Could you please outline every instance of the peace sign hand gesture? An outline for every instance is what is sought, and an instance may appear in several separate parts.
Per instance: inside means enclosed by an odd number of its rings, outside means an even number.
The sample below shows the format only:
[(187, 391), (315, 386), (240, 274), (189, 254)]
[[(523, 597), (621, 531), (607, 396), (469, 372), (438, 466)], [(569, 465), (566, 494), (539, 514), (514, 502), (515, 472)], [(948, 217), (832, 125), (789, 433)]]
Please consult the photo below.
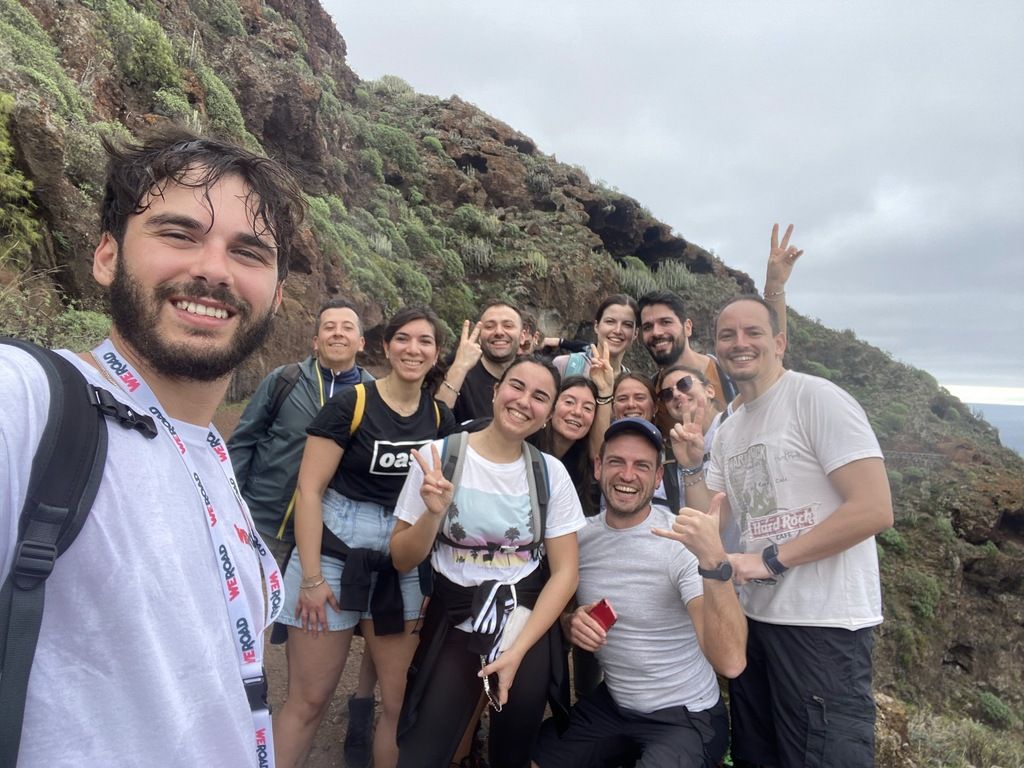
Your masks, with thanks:
[(777, 294), (783, 291), (795, 264), (804, 251), (788, 244), (794, 228), (792, 224), (788, 225), (780, 244), (779, 239), (779, 224), (775, 223), (772, 229), (771, 244), (764, 290), (765, 294)]
[(446, 513), (453, 499), (454, 485), (443, 476), (441, 457), (436, 445), (431, 443), (432, 458), (433, 466), (428, 466), (426, 461), (417, 449), (413, 449), (411, 453), (419, 465), (423, 473), (423, 482), (420, 489), (420, 495), (429, 512), (439, 518)]
[(470, 320), (465, 320), (463, 326), (459, 344), (451, 367), (460, 369), (463, 373), (467, 372), (476, 365), (482, 355), (482, 348), (478, 341), (482, 325), (478, 321), (470, 331)]
[(597, 345), (591, 345), (592, 354), (590, 362), (590, 377), (596, 386), (601, 396), (611, 395), (614, 384), (614, 376), (610, 361), (610, 354), (606, 340), (601, 339)]
[(670, 439), (674, 457), (679, 464), (686, 468), (695, 467), (702, 464), (705, 451), (703, 430), (704, 406), (699, 404), (692, 412), (684, 413), (682, 422), (673, 425), (670, 432)]

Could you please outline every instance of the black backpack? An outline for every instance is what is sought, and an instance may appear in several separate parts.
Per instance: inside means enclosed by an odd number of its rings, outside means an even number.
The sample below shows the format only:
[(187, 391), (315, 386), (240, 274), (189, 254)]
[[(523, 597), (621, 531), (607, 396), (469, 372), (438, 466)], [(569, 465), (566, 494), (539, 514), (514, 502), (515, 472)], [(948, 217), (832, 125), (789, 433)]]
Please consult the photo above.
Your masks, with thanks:
[(50, 400), (47, 422), (34, 457), (26, 499), (20, 515), (17, 543), (11, 568), (0, 590), (0, 723), (0, 766), (15, 766), (20, 743), (27, 687), (43, 614), (46, 581), (58, 557), (68, 549), (82, 528), (94, 502), (102, 476), (107, 450), (107, 418), (112, 418), (124, 427), (137, 430), (150, 439), (157, 437), (157, 429), (151, 417), (138, 413), (116, 399), (109, 391), (90, 384), (72, 363), (54, 352), (20, 340), (0, 338), (0, 343), (9, 344), (30, 353), (47, 374)]

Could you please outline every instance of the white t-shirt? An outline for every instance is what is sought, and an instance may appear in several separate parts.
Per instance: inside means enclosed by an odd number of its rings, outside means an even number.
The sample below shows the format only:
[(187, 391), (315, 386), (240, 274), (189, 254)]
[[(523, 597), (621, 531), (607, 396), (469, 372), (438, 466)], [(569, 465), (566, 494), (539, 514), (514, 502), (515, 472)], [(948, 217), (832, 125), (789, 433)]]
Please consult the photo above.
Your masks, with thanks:
[(697, 571), (697, 559), (682, 544), (651, 534), (652, 527), (670, 528), (675, 516), (664, 507), (654, 506), (645, 521), (626, 529), (611, 528), (606, 522), (606, 512), (588, 519), (586, 527), (579, 533), (580, 559), (577, 599), (582, 606), (607, 598), (619, 617), (607, 634), (607, 643), (596, 652), (611, 696), (622, 707), (646, 713), (674, 706), (685, 706), (693, 712), (711, 708), (720, 699), (715, 672), (701, 651), (686, 604), (703, 594), (703, 582)]
[[(757, 554), (772, 542), (782, 544), (828, 518), (843, 501), (827, 476), (836, 469), (859, 459), (883, 456), (863, 409), (850, 395), (827, 380), (787, 371), (765, 394), (740, 406), (717, 430), (706, 484), (711, 491), (726, 491), (734, 517), (740, 522), (742, 551)], [(857, 629), (882, 623), (881, 596), (876, 548), (873, 536), (834, 556), (791, 568), (772, 585), (746, 584), (740, 591), (740, 598), (748, 617), (768, 623)]]
[[(221, 585), (221, 567), (211, 547), (205, 510), (176, 450), (162, 433), (153, 441), (108, 420), (109, 447), (102, 482), (90, 514), (74, 543), (57, 561), (46, 586), (45, 608), (28, 690), (18, 766), (255, 766), (253, 721), (241, 681), (235, 645)], [(12, 564), (20, 513), (26, 496), (31, 463), (47, 418), (49, 394), (46, 376), (26, 352), (0, 344), (0, 445), (0, 580), (5, 578)], [(173, 421), (195, 460), (216, 510), (237, 510), (237, 504), (207, 443), (207, 429)], [(229, 543), (242, 599), (247, 600), (263, 634), (264, 605), (259, 560), (252, 548), (233, 535)], [(63, 352), (93, 383), (111, 389), (122, 402), (126, 397), (75, 355)]]
[[(454, 541), (481, 546), (478, 550), (455, 548), (442, 544), (434, 549), (431, 558), (433, 568), (454, 583), (464, 586), (475, 586), (487, 580), (514, 583), (533, 572), (540, 564), (529, 552), (498, 553), (491, 559), (486, 558), (488, 542), (517, 547), (534, 541), (527, 473), (530, 469), (523, 457), (512, 463), (494, 463), (484, 458), (467, 443), (461, 479), (454, 496), (454, 502), (442, 525), (442, 532)], [(545, 538), (556, 538), (581, 530), (585, 522), (578, 496), (566, 470), (559, 460), (543, 453), (550, 484), (550, 498), (547, 511)], [(412, 525), (427, 511), (419, 492), (424, 476), (417, 462), (411, 468), (395, 509), (395, 517)], [(433, 442), (443, 456), (443, 440)], [(430, 456), (430, 450), (423, 449), (424, 455)]]

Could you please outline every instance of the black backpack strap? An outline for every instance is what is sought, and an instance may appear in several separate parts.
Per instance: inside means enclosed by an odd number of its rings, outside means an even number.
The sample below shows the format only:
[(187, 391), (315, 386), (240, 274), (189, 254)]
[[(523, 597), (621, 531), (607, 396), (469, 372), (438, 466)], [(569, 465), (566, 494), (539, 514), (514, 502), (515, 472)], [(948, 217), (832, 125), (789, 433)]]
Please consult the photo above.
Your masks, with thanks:
[(291, 363), (282, 368), (275, 382), (270, 402), (268, 423), (273, 424), (284, 402), (296, 385), (301, 375), (300, 363)]
[(666, 499), (654, 499), (655, 502), (664, 501), (673, 515), (677, 515), (682, 505), (681, 492), (678, 471), (678, 465), (675, 460), (664, 462), (663, 483)]
[(534, 520), (534, 529), (537, 533), (535, 537), (536, 542), (542, 543), (546, 533), (546, 520), (550, 494), (550, 489), (546, 463), (542, 452), (535, 446), (529, 443), (524, 443), (530, 469), (528, 473), (528, 483), (530, 492), (532, 512)]
[[(534, 538), (530, 543), (513, 548), (494, 543), (484, 546), (470, 546), (454, 541), (439, 529), (435, 541), (457, 549), (486, 549), (492, 557), (496, 551), (511, 552), (529, 552), (534, 556), (538, 557), (545, 538), (547, 512), (550, 499), (550, 481), (543, 453), (535, 446), (525, 442), (523, 451), (529, 467), (527, 475), (533, 523)], [(442, 455), (442, 470), (444, 477), (457, 486), (462, 473), (465, 455), (465, 447), (468, 441), (468, 433), (460, 432), (448, 436), (445, 440)]]
[(712, 359), (716, 367), (716, 370), (724, 391), (720, 394), (722, 398), (722, 402), (726, 405), (738, 396), (738, 390), (734, 382), (727, 374), (722, 367), (717, 357), (712, 354), (707, 355)]
[(29, 677), (44, 609), (45, 584), (57, 559), (71, 545), (85, 523), (100, 484), (107, 451), (106, 415), (116, 417), (123, 425), (155, 438), (157, 431), (152, 419), (122, 404), (104, 390), (89, 384), (75, 366), (58, 354), (18, 340), (5, 339), (1, 341), (30, 353), (48, 376), (50, 399), (47, 422), (33, 460), (25, 503), (20, 515), (18, 539), (12, 565), (0, 591), (0, 723), (0, 765), (14, 765), (17, 761)]

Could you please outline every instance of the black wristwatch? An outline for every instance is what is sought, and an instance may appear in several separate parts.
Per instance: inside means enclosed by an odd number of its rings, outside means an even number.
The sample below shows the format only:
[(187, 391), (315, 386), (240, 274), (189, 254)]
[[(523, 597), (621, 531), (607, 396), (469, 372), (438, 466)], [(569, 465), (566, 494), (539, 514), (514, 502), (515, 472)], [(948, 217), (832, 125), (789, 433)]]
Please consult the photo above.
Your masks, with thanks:
[(789, 568), (783, 564), (778, 558), (778, 544), (772, 543), (762, 551), (762, 560), (767, 569), (775, 576), (783, 575)]
[(714, 569), (703, 569), (698, 564), (698, 572), (701, 577), (725, 582), (731, 579), (733, 574), (733, 570), (730, 561), (726, 560), (719, 563)]

